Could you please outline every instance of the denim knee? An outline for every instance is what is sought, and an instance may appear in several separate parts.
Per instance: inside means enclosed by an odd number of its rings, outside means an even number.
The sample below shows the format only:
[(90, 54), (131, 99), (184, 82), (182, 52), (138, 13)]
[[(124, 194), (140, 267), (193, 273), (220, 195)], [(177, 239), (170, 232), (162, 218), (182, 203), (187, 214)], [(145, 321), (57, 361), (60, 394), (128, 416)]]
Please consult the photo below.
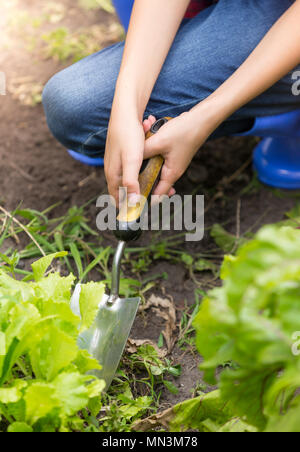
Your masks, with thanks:
[(66, 146), (69, 146), (70, 122), (70, 118), (71, 110), (70, 99), (67, 98), (66, 93), (67, 91), (64, 86), (64, 80), (61, 73), (55, 75), (49, 80), (44, 89), (42, 99), (48, 125), (50, 130), (56, 139)]
[[(90, 143), (92, 137), (101, 129), (104, 113), (103, 103), (100, 95), (96, 103), (93, 96), (93, 86), (89, 85), (78, 73), (75, 67), (71, 66), (55, 75), (49, 80), (44, 89), (43, 94), (43, 104), (49, 129), (57, 140), (66, 147), (75, 151), (92, 156), (97, 150), (97, 148), (103, 148), (105, 144), (105, 140), (97, 140), (96, 145), (91, 150), (88, 145), (86, 150), (85, 142)], [(98, 92), (101, 92), (101, 84), (99, 84)]]
[(44, 88), (43, 97), (43, 103), (49, 128), (53, 134), (63, 145), (76, 151), (91, 156), (96, 156), (104, 151), (106, 135), (117, 77), (120, 68), (123, 50), (123, 42), (107, 48), (80, 61), (55, 75), (49, 81)]

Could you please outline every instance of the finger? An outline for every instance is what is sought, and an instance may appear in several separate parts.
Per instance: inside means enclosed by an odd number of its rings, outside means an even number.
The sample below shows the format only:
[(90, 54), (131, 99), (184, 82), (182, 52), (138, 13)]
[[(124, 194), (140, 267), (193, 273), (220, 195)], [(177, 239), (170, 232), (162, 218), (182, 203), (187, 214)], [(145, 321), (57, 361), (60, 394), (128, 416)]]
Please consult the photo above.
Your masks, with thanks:
[(176, 190), (172, 187), (169, 192), (168, 195), (170, 197), (174, 196), (176, 194)]
[(119, 190), (114, 186), (112, 186), (108, 185), (108, 191), (111, 197), (112, 196), (115, 200), (115, 201), (118, 206), (120, 201), (119, 196)]
[(151, 114), (148, 118), (148, 119), (150, 122), (151, 124), (151, 128), (152, 126), (156, 121), (156, 117), (152, 115)]
[(125, 155), (123, 158), (122, 163), (123, 173), (122, 180), (122, 184), (127, 190), (128, 196), (128, 200), (133, 203), (137, 203), (137, 197), (140, 193), (140, 188), (138, 179), (139, 173), (142, 163), (142, 158), (138, 159)]
[(154, 196), (155, 195), (159, 196), (168, 195), (172, 188), (172, 184), (171, 183), (167, 181), (161, 180), (158, 184), (154, 192)]
[(152, 125), (156, 122), (156, 118), (152, 115), (150, 115), (147, 120), (146, 118), (143, 123), (144, 130), (145, 134), (151, 129)]
[(158, 135), (154, 135), (148, 139), (145, 143), (144, 154), (144, 159), (148, 159), (161, 154), (162, 150), (162, 149), (159, 136)]
[(152, 126), (150, 121), (151, 120), (148, 119), (144, 120), (143, 125), (143, 126), (145, 134), (150, 130)]
[(170, 192), (173, 188), (173, 186), (176, 181), (179, 177), (176, 176), (176, 172), (168, 167), (168, 162), (166, 162), (163, 166), (161, 174), (161, 178), (155, 190), (154, 191), (154, 195), (162, 196), (165, 195), (169, 195)]
[(110, 158), (106, 158), (104, 162), (105, 177), (106, 177), (108, 189), (109, 194), (114, 197), (117, 203), (119, 202), (119, 195), (118, 191), (119, 187), (120, 186), (122, 181), (121, 174), (121, 165), (112, 165)]
[(107, 184), (108, 186), (108, 191), (111, 196), (113, 196), (117, 204), (118, 204), (120, 200), (119, 193), (119, 188), (122, 184), (121, 185), (122, 180), (121, 177), (111, 177), (108, 182)]

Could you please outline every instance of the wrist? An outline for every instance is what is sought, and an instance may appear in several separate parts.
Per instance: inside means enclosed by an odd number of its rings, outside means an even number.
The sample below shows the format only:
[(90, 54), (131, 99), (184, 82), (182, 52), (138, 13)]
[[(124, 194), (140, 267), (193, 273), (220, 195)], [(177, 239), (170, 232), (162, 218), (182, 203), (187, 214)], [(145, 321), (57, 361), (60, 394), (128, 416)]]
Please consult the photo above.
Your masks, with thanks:
[(129, 77), (119, 77), (116, 87), (113, 104), (113, 110), (117, 109), (120, 110), (127, 115), (133, 115), (139, 118), (140, 121), (143, 121), (143, 117), (150, 95), (148, 97), (145, 90), (144, 90), (128, 76)]
[(189, 122), (190, 134), (193, 138), (196, 145), (201, 146), (206, 139), (213, 133), (226, 118), (225, 114), (221, 107), (220, 108), (219, 102), (214, 99), (207, 98), (203, 101), (197, 105), (188, 112), (189, 118)]
[(204, 126), (208, 128), (210, 133), (211, 133), (223, 122), (229, 117), (231, 113), (222, 99), (218, 96), (211, 95), (207, 98), (194, 107), (190, 112), (192, 116), (194, 121), (199, 124), (203, 124), (204, 121)]

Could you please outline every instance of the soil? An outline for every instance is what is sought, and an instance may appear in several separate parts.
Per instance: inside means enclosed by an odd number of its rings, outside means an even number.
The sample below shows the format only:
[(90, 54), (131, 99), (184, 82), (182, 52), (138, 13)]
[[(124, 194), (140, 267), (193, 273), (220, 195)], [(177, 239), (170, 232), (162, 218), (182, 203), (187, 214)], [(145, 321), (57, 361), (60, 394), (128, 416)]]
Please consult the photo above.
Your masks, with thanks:
[[(94, 169), (80, 164), (70, 158), (63, 147), (52, 137), (47, 127), (41, 104), (32, 107), (23, 105), (8, 92), (6, 96), (0, 96), (0, 134), (1, 138), (0, 169), (1, 190), (0, 195), (1, 205), (10, 211), (20, 205), (38, 210), (43, 210), (56, 203), (60, 203), (52, 215), (64, 214), (71, 206), (83, 204), (106, 190), (105, 179), (103, 169)], [(210, 142), (196, 155), (190, 171), (176, 184), (176, 191), (181, 194), (191, 194), (198, 184), (197, 194), (205, 194), (206, 209), (205, 226), (208, 227), (216, 223), (226, 224), (226, 229), (235, 234), (240, 227), (240, 234), (250, 230), (254, 232), (264, 224), (271, 223), (281, 220), (286, 212), (294, 205), (294, 198), (286, 194), (279, 195), (274, 191), (262, 186), (254, 190), (245, 190), (254, 178), (249, 158), (257, 139), (226, 138)], [(51, 59), (42, 59), (26, 51), (20, 39), (15, 38), (12, 46), (0, 54), (0, 70), (5, 72), (8, 84), (16, 77), (30, 77), (34, 80), (43, 84), (56, 72), (65, 66)], [(169, 278), (160, 282), (160, 287), (153, 289), (156, 294), (172, 297), (177, 309), (178, 322), (186, 305), (193, 305), (195, 286), (183, 266), (160, 261), (151, 267), (149, 274), (166, 273)], [(171, 358), (176, 363), (181, 363), (183, 371), (182, 377), (174, 381), (180, 390), (177, 396), (163, 390), (161, 402), (164, 408), (191, 396), (197, 382), (201, 382), (201, 375), (198, 369), (200, 358), (175, 346)], [(116, 21), (115, 17), (102, 11), (84, 11), (78, 8), (73, 0), (59, 0), (69, 11), (57, 26), (68, 26), (72, 31), (79, 27), (87, 27), (97, 23), (106, 23)], [(150, 310), (142, 317), (138, 315), (131, 336), (136, 339), (150, 339), (157, 343), (164, 323)], [(207, 232), (202, 242), (186, 242), (182, 248), (189, 253), (202, 252), (215, 247)], [(40, 4), (38, 0), (22, 0), (22, 8), (34, 15), (39, 13)], [(97, 208), (91, 205), (88, 215), (94, 223)], [(248, 165), (236, 178), (232, 176), (248, 161)], [(149, 236), (146, 232), (139, 243), (149, 243)], [(209, 276), (204, 274), (203, 279), (204, 289)], [(111, 237), (111, 244), (115, 245), (115, 239)], [(215, 196), (217, 186), (220, 196)]]

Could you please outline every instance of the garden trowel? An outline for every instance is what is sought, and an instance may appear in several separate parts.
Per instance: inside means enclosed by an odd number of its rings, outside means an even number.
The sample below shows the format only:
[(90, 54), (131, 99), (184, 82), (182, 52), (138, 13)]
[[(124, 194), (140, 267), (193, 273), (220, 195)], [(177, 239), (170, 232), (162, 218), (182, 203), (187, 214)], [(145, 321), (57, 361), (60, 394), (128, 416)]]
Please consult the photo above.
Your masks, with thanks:
[[(78, 343), (79, 347), (88, 351), (101, 365), (103, 369), (90, 372), (104, 380), (108, 389), (116, 372), (130, 333), (140, 302), (140, 298), (119, 298), (120, 274), (120, 267), (126, 243), (139, 237), (141, 233), (141, 220), (146, 207), (146, 203), (159, 177), (163, 163), (163, 159), (160, 155), (146, 161), (146, 165), (140, 174), (139, 180), (142, 199), (133, 207), (129, 206), (127, 199), (121, 206), (117, 219), (117, 228), (115, 234), (119, 241), (114, 257), (112, 270), (111, 287), (110, 295), (104, 295), (99, 302), (99, 311), (91, 328), (80, 335)], [(71, 301), (71, 307), (74, 313), (80, 316), (80, 306), (79, 302), (81, 287), (79, 283), (75, 289)], [(171, 118), (164, 118), (157, 121), (152, 127), (146, 138), (148, 138), (157, 132)]]

